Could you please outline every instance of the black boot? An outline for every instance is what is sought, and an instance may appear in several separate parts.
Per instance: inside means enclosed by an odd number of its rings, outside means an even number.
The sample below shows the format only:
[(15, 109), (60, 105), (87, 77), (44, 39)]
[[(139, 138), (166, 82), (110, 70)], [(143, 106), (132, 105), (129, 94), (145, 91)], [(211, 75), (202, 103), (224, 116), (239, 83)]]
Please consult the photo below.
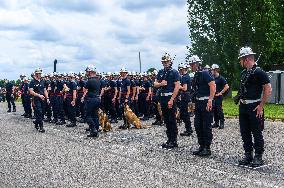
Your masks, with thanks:
[(16, 112), (16, 107), (14, 107), (12, 112)]
[(191, 154), (195, 155), (199, 155), (202, 150), (203, 152), (204, 146), (200, 145), (198, 149), (192, 152), (194, 153)]
[(81, 118), (77, 121), (80, 123), (85, 123), (86, 122), (84, 118)]
[(28, 114), (25, 113), (20, 116), (26, 116)]
[(67, 127), (76, 127), (77, 126), (75, 121), (71, 122), (69, 122), (71, 123), (65, 126)]
[(193, 132), (192, 130), (188, 130), (190, 131), (185, 131), (182, 133), (180, 133), (180, 136), (191, 136)]
[(219, 122), (215, 122), (212, 126), (212, 128), (218, 128), (219, 126)]
[(253, 153), (251, 152), (245, 152), (243, 159), (239, 160), (239, 165), (245, 165), (245, 166), (250, 164), (252, 162), (253, 158)]
[(95, 129), (90, 129), (90, 134), (86, 136), (89, 137), (98, 137), (98, 131)]
[(176, 141), (170, 141), (168, 145), (167, 144), (167, 149), (170, 149), (178, 147), (178, 145)]
[(168, 148), (168, 146), (170, 142), (169, 138), (167, 141), (167, 142), (162, 144), (161, 147), (164, 148)]
[(66, 122), (61, 120), (62, 121), (57, 122), (56, 125), (62, 125), (66, 124)]
[(254, 167), (258, 167), (264, 165), (264, 162), (262, 158), (262, 154), (255, 154), (255, 155), (252, 161), (251, 166)]
[(210, 156), (211, 154), (210, 146), (205, 146), (201, 152), (200, 151), (199, 156)]
[(39, 132), (44, 133), (45, 131), (43, 127), (43, 123), (40, 123), (39, 126)]
[(56, 124), (58, 121), (58, 119), (54, 119), (49, 122), (52, 123)]
[(11, 109), (8, 109), (7, 113), (8, 111), (8, 113), (11, 112)]
[(220, 121), (220, 124), (219, 129), (224, 129), (224, 121)]
[(49, 117), (47, 118), (46, 118), (42, 121), (46, 122), (50, 122), (51, 120), (51, 118)]
[(34, 126), (38, 131), (39, 127), (39, 124), (35, 121), (33, 121), (34, 125)]

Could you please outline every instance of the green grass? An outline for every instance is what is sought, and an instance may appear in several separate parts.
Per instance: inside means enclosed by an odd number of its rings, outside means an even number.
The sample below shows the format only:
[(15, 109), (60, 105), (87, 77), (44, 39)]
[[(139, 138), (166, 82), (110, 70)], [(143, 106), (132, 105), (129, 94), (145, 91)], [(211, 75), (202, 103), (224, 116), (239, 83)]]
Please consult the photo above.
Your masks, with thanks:
[[(275, 120), (280, 120), (284, 121), (284, 105), (276, 104), (270, 104), (266, 103), (264, 107), (264, 110), (265, 118)], [(238, 105), (235, 105), (232, 99), (228, 97), (223, 100), (223, 109), (225, 116), (234, 117), (235, 117), (239, 115), (239, 110)], [(237, 93), (237, 91), (233, 91), (233, 95), (234, 97)]]

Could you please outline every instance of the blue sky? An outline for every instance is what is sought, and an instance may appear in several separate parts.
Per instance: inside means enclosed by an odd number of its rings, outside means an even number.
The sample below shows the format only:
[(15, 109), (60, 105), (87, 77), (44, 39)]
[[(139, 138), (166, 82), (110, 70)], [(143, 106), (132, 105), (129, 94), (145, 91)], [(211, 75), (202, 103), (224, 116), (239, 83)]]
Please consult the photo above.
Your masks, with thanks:
[(58, 71), (63, 72), (67, 72), (71, 71), (78, 72), (84, 70), (88, 64), (95, 64), (98, 70), (102, 72), (117, 71), (123, 66), (132, 71), (139, 71), (138, 51), (141, 51), (142, 65), (142, 72), (151, 67), (161, 68), (160, 58), (166, 52), (177, 55), (174, 67), (177, 67), (177, 64), (184, 61), (187, 52), (186, 47), (190, 43), (187, 25), (187, 11), (186, 0), (70, 0), (0, 0), (0, 78), (16, 79), (22, 73), (29, 75), (36, 67), (41, 67), (45, 73), (53, 72), (53, 61), (56, 57), (58, 61)]

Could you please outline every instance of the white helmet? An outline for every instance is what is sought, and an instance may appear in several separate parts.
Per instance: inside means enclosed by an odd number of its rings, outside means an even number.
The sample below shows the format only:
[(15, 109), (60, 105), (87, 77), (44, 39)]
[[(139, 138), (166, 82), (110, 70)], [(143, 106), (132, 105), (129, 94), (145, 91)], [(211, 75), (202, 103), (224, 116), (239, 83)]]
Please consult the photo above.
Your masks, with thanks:
[(53, 73), (49, 73), (50, 78), (51, 77), (54, 77), (54, 74)]
[(178, 65), (178, 69), (186, 69), (187, 67), (187, 65), (183, 63), (181, 63)]
[(172, 60), (171, 56), (167, 53), (164, 53), (166, 54), (162, 56), (161, 61), (163, 62), (172, 61)]
[(213, 69), (219, 69), (220, 68), (219, 65), (215, 64), (214, 63), (211, 67), (211, 69), (215, 70)]
[(86, 69), (85, 70), (85, 71), (92, 72), (97, 72), (96, 67), (93, 65), (88, 65)]
[(157, 75), (158, 73), (157, 69), (156, 71), (155, 69), (152, 73), (153, 75)]
[(244, 57), (250, 55), (255, 55), (255, 54), (250, 47), (242, 47), (240, 50), (238, 59), (241, 59), (239, 58)]
[(111, 72), (107, 72), (106, 75), (107, 76), (111, 76), (113, 74)]
[(42, 74), (42, 69), (40, 68), (36, 68), (38, 69), (35, 69), (34, 73)]
[(205, 65), (204, 69), (210, 69), (210, 66), (209, 65)]
[(120, 70), (120, 73), (128, 73), (128, 70), (124, 67), (123, 66)]
[(70, 77), (74, 77), (75, 75), (75, 73), (71, 71), (68, 73), (69, 78)]
[(188, 62), (191, 64), (193, 63), (197, 63), (201, 64), (201, 60), (197, 55), (193, 55), (190, 59), (192, 60)]

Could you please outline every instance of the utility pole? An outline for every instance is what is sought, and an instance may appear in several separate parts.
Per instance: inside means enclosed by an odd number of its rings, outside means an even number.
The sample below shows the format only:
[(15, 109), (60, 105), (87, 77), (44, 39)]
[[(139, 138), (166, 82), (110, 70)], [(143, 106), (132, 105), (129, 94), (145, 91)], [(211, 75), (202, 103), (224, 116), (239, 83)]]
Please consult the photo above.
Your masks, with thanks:
[(141, 72), (141, 55), (139, 50), (139, 58), (140, 70), (140, 74)]
[(56, 68), (57, 60), (56, 58), (54, 61), (54, 72), (56, 72)]

